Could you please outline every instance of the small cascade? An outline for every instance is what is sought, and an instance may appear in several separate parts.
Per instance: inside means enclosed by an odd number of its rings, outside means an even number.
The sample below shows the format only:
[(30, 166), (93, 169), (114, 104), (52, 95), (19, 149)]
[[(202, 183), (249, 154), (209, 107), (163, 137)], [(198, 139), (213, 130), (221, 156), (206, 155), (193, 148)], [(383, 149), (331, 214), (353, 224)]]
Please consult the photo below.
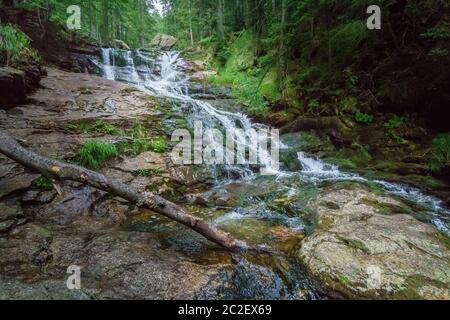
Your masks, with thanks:
[(313, 182), (336, 181), (351, 181), (373, 183), (380, 185), (383, 189), (389, 193), (416, 204), (425, 209), (432, 218), (430, 222), (439, 230), (450, 234), (450, 212), (441, 200), (426, 194), (420, 189), (405, 185), (379, 180), (373, 180), (367, 179), (356, 174), (343, 172), (336, 166), (328, 164), (317, 158), (307, 157), (303, 152), (299, 152), (297, 157), (303, 168), (301, 172), (302, 178)]
[[(234, 144), (257, 154), (259, 166), (265, 168), (279, 179), (283, 185), (283, 177), (290, 177), (292, 173), (282, 172), (273, 166), (271, 154), (267, 151), (259, 149), (257, 143), (250, 142), (245, 132), (249, 132), (251, 129), (268, 130), (269, 128), (261, 124), (252, 123), (245, 114), (218, 109), (208, 102), (192, 98), (189, 94), (189, 79), (184, 73), (185, 62), (180, 58), (179, 52), (163, 52), (157, 59), (153, 60), (140, 51), (134, 52), (123, 50), (103, 48), (103, 69), (105, 78), (129, 83), (146, 92), (164, 98), (168, 98), (180, 104), (188, 121), (193, 127), (194, 122), (202, 122), (203, 133), (210, 129), (216, 129), (222, 132), (225, 137), (226, 132), (232, 132)], [(390, 193), (425, 208), (432, 218), (431, 222), (440, 230), (450, 233), (450, 213), (443, 202), (436, 198), (425, 194), (420, 189), (412, 187), (379, 180), (370, 180), (353, 173), (343, 172), (336, 166), (328, 164), (317, 158), (308, 157), (304, 152), (298, 152), (298, 160), (304, 168), (299, 172), (293, 174), (299, 176), (301, 180), (315, 184), (328, 181), (351, 181), (377, 184)], [(238, 177), (240, 181), (258, 178), (255, 168), (247, 164), (245, 159), (238, 159), (238, 165), (228, 165), (212, 166), (211, 171), (226, 178), (223, 183), (228, 183)], [(211, 134), (205, 135), (208, 141), (208, 145), (219, 148), (224, 148), (224, 141)], [(233, 220), (250, 214), (244, 210), (238, 214), (234, 213), (223, 217), (220, 221), (229, 219)], [(135, 59), (140, 60), (142, 65), (136, 66)], [(296, 223), (283, 223), (292, 226)], [(280, 149), (286, 147), (281, 144)]]
[[(225, 135), (228, 132), (233, 133), (233, 139), (235, 146), (240, 146), (259, 156), (259, 166), (269, 171), (274, 167), (271, 155), (268, 150), (258, 150), (258, 145), (253, 141), (249, 141), (246, 133), (253, 129), (265, 126), (252, 124), (248, 117), (241, 113), (235, 113), (217, 109), (207, 102), (195, 99), (189, 96), (188, 91), (188, 79), (182, 71), (184, 63), (177, 52), (164, 52), (159, 59), (160, 71), (160, 75), (145, 82), (145, 88), (158, 96), (177, 100), (190, 107), (190, 122), (198, 121), (202, 123), (204, 131), (211, 129), (217, 129)], [(253, 173), (249, 166), (237, 165), (223, 165), (221, 169), (229, 173), (237, 174), (242, 178), (247, 178), (253, 175)], [(205, 137), (213, 147), (223, 148), (224, 144), (223, 140), (210, 134), (210, 136)], [(237, 163), (246, 163), (246, 159), (237, 159)], [(273, 169), (271, 173), (277, 173), (278, 169)]]
[(111, 80), (115, 80), (115, 77), (113, 63), (111, 63), (111, 48), (102, 48), (102, 57), (104, 76), (105, 78)]

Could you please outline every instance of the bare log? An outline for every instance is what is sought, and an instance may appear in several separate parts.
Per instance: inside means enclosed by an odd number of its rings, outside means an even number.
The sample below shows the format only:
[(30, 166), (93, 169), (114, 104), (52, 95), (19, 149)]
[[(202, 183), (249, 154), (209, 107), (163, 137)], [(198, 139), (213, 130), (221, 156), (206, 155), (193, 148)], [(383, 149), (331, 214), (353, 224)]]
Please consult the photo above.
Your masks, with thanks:
[(107, 177), (101, 174), (73, 164), (70, 164), (44, 157), (23, 147), (12, 137), (4, 130), (0, 130), (0, 152), (10, 158), (26, 167), (39, 172), (46, 177), (61, 180), (69, 180), (83, 183), (115, 195), (120, 197), (135, 204), (139, 207), (149, 209), (159, 213), (192, 229), (209, 240), (231, 251), (238, 251), (250, 249), (245, 242), (239, 241), (234, 239), (228, 234), (216, 228), (200, 218), (193, 216), (177, 205), (161, 197), (150, 192), (145, 192), (141, 193), (129, 186), (118, 180)]

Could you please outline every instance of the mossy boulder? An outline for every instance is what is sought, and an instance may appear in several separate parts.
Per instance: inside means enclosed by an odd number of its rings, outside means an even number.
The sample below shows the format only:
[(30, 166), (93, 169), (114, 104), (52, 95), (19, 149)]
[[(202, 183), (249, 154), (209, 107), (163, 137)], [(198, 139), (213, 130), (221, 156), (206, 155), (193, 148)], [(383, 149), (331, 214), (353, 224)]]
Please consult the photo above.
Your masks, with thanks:
[(317, 212), (317, 228), (314, 233), (305, 239), (297, 253), (298, 258), (312, 276), (319, 280), (324, 293), (337, 298), (365, 299), (450, 299), (450, 247), (446, 237), (431, 226), (423, 223), (406, 214), (392, 214), (401, 211), (402, 204), (392, 198), (376, 195), (364, 189), (342, 189), (325, 192), (319, 196), (316, 204)]

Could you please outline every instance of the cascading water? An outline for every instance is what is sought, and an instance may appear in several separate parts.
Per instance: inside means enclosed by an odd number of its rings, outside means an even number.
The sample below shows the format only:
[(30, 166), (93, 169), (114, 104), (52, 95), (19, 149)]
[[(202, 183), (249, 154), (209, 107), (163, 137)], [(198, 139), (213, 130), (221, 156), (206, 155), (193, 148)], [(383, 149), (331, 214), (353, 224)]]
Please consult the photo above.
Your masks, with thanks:
[[(145, 62), (143, 66), (136, 66), (133, 59), (133, 54), (129, 51), (110, 49), (103, 49), (103, 63), (104, 77), (129, 83), (149, 93), (178, 102), (186, 107), (187, 116), (191, 125), (196, 121), (200, 121), (205, 130), (215, 128), (223, 132), (227, 131), (235, 133), (233, 138), (236, 145), (243, 145), (249, 150), (258, 151), (260, 165), (269, 169), (272, 167), (272, 159), (269, 153), (256, 150), (257, 145), (249, 142), (244, 132), (257, 128), (267, 128), (263, 125), (253, 124), (246, 115), (217, 109), (207, 102), (195, 99), (189, 96), (189, 79), (183, 72), (184, 63), (177, 52), (163, 52), (156, 61), (139, 51), (135, 52), (134, 56)], [(300, 172), (291, 173), (274, 170), (281, 190), (294, 190), (287, 183), (285, 177), (299, 176), (302, 180), (315, 184), (327, 181), (352, 181), (366, 183), (374, 183), (383, 187), (387, 192), (417, 204), (427, 210), (431, 217), (429, 221), (442, 231), (450, 233), (450, 214), (441, 200), (425, 194), (417, 188), (378, 180), (370, 180), (356, 174), (343, 172), (336, 166), (327, 164), (319, 159), (309, 157), (302, 153), (298, 153), (298, 160), (304, 169)], [(228, 220), (239, 219), (250, 216), (256, 216), (278, 221), (292, 228), (302, 228), (298, 219), (285, 218), (267, 209), (267, 206), (258, 203), (249, 208), (240, 208), (218, 219), (214, 223), (221, 223)], [(258, 177), (248, 166), (236, 165), (225, 165), (223, 170), (239, 174), (240, 179), (254, 179)], [(211, 135), (208, 142), (222, 148), (225, 142)], [(117, 60), (125, 60), (125, 65), (119, 65)], [(280, 143), (279, 148), (286, 147)]]
[(442, 201), (432, 196), (424, 194), (420, 189), (405, 185), (398, 184), (380, 180), (373, 180), (367, 179), (356, 174), (343, 172), (336, 166), (327, 164), (316, 158), (307, 157), (304, 153), (300, 152), (298, 158), (303, 168), (301, 173), (304, 179), (308, 179), (313, 182), (334, 181), (352, 181), (374, 183), (380, 186), (389, 193), (417, 204), (425, 209), (431, 217), (429, 221), (438, 229), (450, 235), (450, 212), (446, 207)]
[[(248, 165), (224, 165), (219, 169), (229, 174), (216, 181), (216, 185), (203, 195), (207, 197), (229, 191), (237, 193), (243, 200), (231, 210), (222, 207), (218, 204), (209, 212), (198, 214), (204, 218), (240, 239), (268, 246), (287, 253), (286, 257), (273, 257), (273, 261), (269, 262), (262, 260), (251, 268), (263, 268), (270, 277), (280, 279), (273, 271), (280, 272), (278, 266), (290, 265), (290, 272), (281, 271), (284, 284), (282, 298), (296, 298), (295, 291), (306, 290), (309, 294), (309, 298), (317, 298), (316, 291), (302, 271), (297, 268), (297, 262), (290, 260), (292, 248), (285, 242), (273, 237), (274, 233), (286, 232), (295, 239), (296, 235), (309, 231), (311, 227), (310, 202), (315, 202), (317, 193), (324, 183), (343, 181), (368, 184), (375, 184), (382, 187), (386, 192), (402, 198), (418, 207), (419, 214), (425, 213), (426, 220), (442, 231), (450, 234), (450, 214), (441, 201), (426, 194), (417, 188), (378, 180), (371, 180), (353, 173), (343, 172), (336, 166), (325, 163), (317, 158), (309, 157), (301, 151), (297, 158), (303, 169), (296, 172), (287, 172), (273, 168), (274, 175), (266, 176), (258, 174), (256, 169)], [(217, 129), (223, 132), (229, 131), (235, 133), (233, 139), (236, 145), (241, 145), (251, 151), (259, 147), (254, 143), (250, 143), (243, 132), (253, 129), (268, 130), (266, 126), (252, 123), (246, 115), (217, 108), (207, 101), (198, 100), (189, 95), (190, 81), (183, 71), (184, 63), (177, 52), (164, 52), (157, 58), (150, 57), (148, 53), (139, 51), (134, 52), (112, 49), (103, 49), (103, 69), (105, 78), (125, 82), (145, 92), (174, 102), (173, 107), (175, 112), (182, 113), (190, 126), (194, 128), (194, 122), (200, 121), (204, 129)], [(269, 153), (259, 152), (259, 165), (272, 169), (272, 159)], [(210, 135), (208, 143), (219, 147), (224, 147), (224, 141)], [(269, 286), (263, 296), (274, 297)], [(218, 167), (210, 166), (210, 172), (219, 172)], [(148, 231), (160, 226), (149, 223)], [(289, 152), (289, 148), (280, 143), (279, 148)]]
[(104, 76), (107, 79), (111, 80), (115, 80), (114, 69), (114, 63), (111, 63), (111, 49), (109, 48), (103, 48), (102, 51), (103, 66)]

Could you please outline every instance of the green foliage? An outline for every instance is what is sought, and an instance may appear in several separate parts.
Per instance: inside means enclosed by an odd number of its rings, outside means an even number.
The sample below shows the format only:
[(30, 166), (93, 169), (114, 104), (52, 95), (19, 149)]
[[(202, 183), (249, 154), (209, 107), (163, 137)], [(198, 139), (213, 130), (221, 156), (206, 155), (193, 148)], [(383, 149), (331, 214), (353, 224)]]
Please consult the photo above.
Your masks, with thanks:
[(339, 111), (344, 112), (352, 113), (356, 113), (358, 110), (358, 102), (356, 98), (352, 96), (348, 96), (341, 100), (339, 104)]
[(139, 169), (135, 171), (134, 170), (134, 174), (138, 176), (145, 177), (156, 175), (154, 176), (159, 175), (163, 172), (159, 169)]
[(85, 134), (90, 133), (98, 133), (112, 135), (116, 136), (124, 134), (121, 130), (113, 125), (101, 120), (92, 123), (90, 122), (68, 123), (64, 128), (68, 131), (75, 131), (85, 133)]
[(356, 122), (363, 124), (369, 124), (373, 122), (373, 116), (370, 115), (362, 112), (358, 110), (355, 114), (354, 118)]
[[(212, 83), (223, 85), (231, 85), (233, 90), (234, 97), (247, 107), (247, 112), (256, 115), (265, 115), (268, 110), (268, 103), (265, 98), (265, 95), (268, 96), (268, 90), (272, 90), (274, 87), (273, 81), (265, 81), (261, 78), (269, 74), (262, 74), (260, 69), (254, 67), (255, 60), (254, 51), (254, 36), (252, 32), (245, 32), (238, 35), (231, 43), (230, 48), (221, 50), (227, 54), (225, 66), (220, 67), (219, 75), (211, 79)], [(272, 78), (267, 80), (274, 80), (271, 74)]]
[(397, 115), (392, 115), (385, 121), (384, 126), (387, 130), (392, 131), (390, 130), (395, 130), (400, 128), (406, 124), (408, 120), (407, 117), (401, 116), (403, 117), (401, 117)]
[(439, 171), (446, 163), (450, 161), (450, 132), (445, 134), (441, 134), (435, 137), (432, 144), (432, 158), (428, 164), (429, 169), (432, 171)]
[(24, 51), (29, 50), (30, 42), (29, 38), (21, 31), (13, 26), (8, 24), (9, 25), (0, 25), (0, 63), (8, 65), (12, 64), (18, 60), (24, 53)]
[(53, 188), (53, 184), (51, 180), (48, 178), (44, 176), (41, 176), (34, 181), (34, 182), (36, 186), (40, 189), (46, 190), (50, 190)]
[(67, 8), (71, 5), (76, 5), (80, 6), (81, 12), (81, 28), (80, 33), (93, 38), (105, 45), (109, 44), (111, 40), (116, 39), (122, 40), (132, 47), (141, 47), (150, 42), (156, 33), (156, 25), (159, 18), (157, 14), (152, 11), (153, 7), (153, 2), (144, 0), (85, 0), (81, 1), (63, 0), (30, 0), (21, 2), (17, 6), (36, 10), (38, 8), (43, 12), (50, 12), (50, 20), (64, 26), (68, 18)]
[(119, 156), (119, 152), (117, 148), (113, 143), (105, 141), (94, 139), (90, 139), (83, 144), (80, 149), (79, 154), (76, 160), (80, 165), (90, 169), (96, 170), (100, 168), (108, 161)]
[(367, 27), (363, 21), (352, 21), (346, 24), (339, 25), (333, 30), (329, 32), (331, 49), (334, 57), (343, 62), (348, 62), (348, 59), (352, 59), (357, 52), (361, 44), (367, 37), (369, 33)]
[(446, 25), (442, 24), (428, 29), (427, 32), (423, 33), (422, 35), (423, 37), (435, 40), (448, 39), (450, 39), (450, 29), (449, 25), (445, 24)]
[(131, 137), (131, 142), (123, 144), (122, 148), (126, 154), (138, 155), (144, 152), (148, 151), (152, 151), (158, 153), (162, 153), (166, 152), (169, 148), (168, 143), (166, 138), (160, 137), (154, 137), (150, 136), (148, 131), (141, 123), (137, 122), (133, 125), (130, 133)]
[(165, 153), (168, 149), (168, 144), (166, 139), (162, 138), (135, 138), (132, 143), (127, 145), (126, 151), (131, 153), (135, 155), (138, 155), (146, 151), (152, 151), (158, 153)]

